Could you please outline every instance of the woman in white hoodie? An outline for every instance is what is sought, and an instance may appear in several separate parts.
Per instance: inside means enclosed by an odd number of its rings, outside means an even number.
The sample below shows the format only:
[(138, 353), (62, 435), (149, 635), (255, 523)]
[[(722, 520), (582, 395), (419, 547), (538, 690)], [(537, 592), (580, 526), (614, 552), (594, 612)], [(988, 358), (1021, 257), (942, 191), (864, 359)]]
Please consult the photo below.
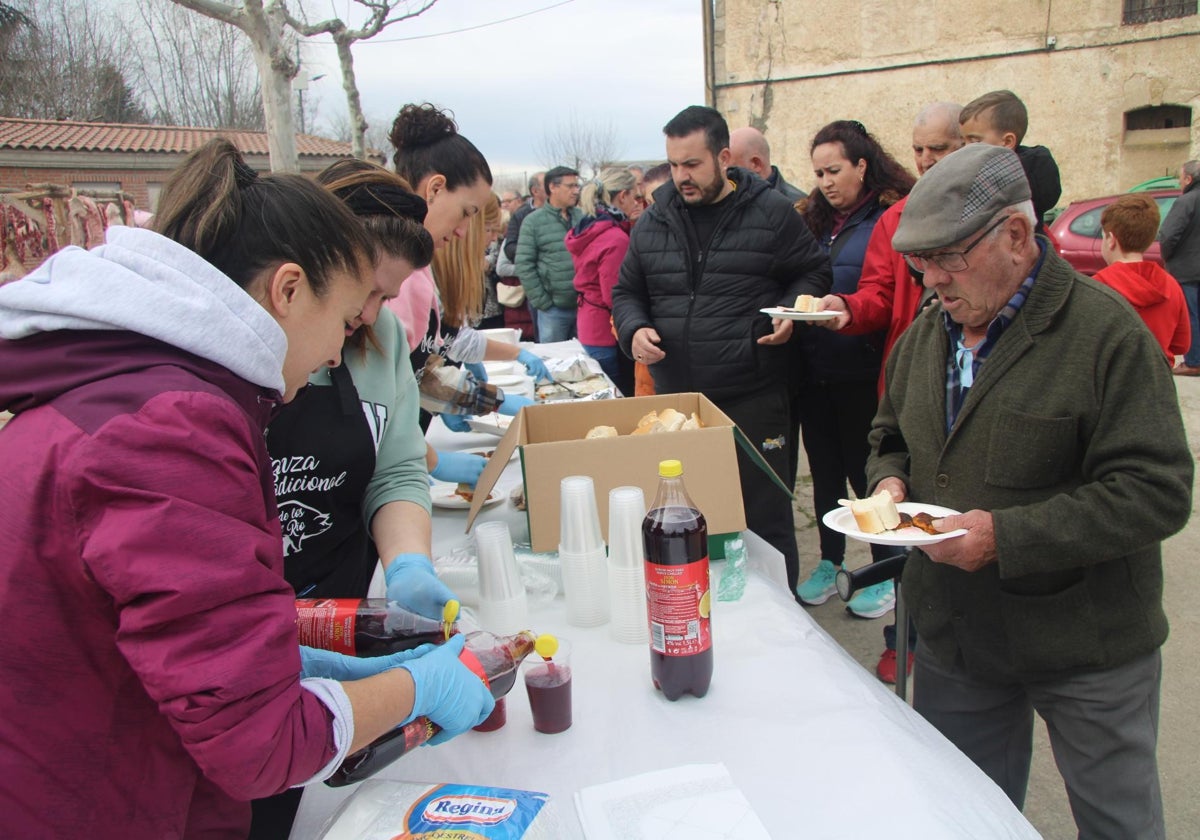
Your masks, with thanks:
[(0, 432), (0, 497), (5, 500), (5, 527), (0, 529), (0, 609), (30, 643), (0, 649), (0, 796), (10, 836), (169, 837), (246, 835), (251, 799), (329, 777), (348, 754), (416, 715), (429, 715), (450, 737), (485, 719), (494, 703), (480, 681), (457, 660), (461, 640), (415, 655), (359, 660), (297, 646), (293, 592), (282, 576), (282, 542), (263, 430), (274, 407), (295, 395), (313, 369), (338, 364), (343, 340), (367, 300), (370, 247), (358, 222), (338, 200), (300, 175), (258, 176), (227, 141), (213, 141), (189, 157), (164, 188), (154, 231), (115, 226), (95, 251), (67, 248), (25, 277), (0, 289), (0, 408), (16, 415)]

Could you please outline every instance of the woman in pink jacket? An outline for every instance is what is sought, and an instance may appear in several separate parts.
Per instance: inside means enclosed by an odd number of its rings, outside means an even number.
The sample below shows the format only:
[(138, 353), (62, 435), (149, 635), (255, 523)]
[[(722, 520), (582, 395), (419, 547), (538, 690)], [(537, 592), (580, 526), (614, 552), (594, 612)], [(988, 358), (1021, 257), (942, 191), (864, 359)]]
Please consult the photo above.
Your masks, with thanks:
[(0, 833), (13, 837), (171, 838), (246, 836), (252, 799), (329, 778), (346, 755), (416, 714), (427, 714), (453, 735), (483, 720), (494, 705), (482, 683), (457, 661), (461, 641), (409, 656), (360, 660), (298, 646), (294, 594), (283, 577), (282, 539), (264, 430), (275, 407), (295, 396), (315, 368), (338, 365), (343, 341), (366, 304), (372, 251), (359, 222), (340, 201), (301, 175), (256, 175), (227, 140), (214, 140), (189, 157), (163, 188), (155, 230), (111, 226), (105, 244), (90, 252), (68, 247), (20, 280), (0, 286), (0, 408), (16, 415), (0, 432), (0, 493), (6, 512), (0, 534), (0, 611), (17, 636), (0, 648)]
[(566, 248), (573, 258), (575, 271), (574, 284), (578, 294), (577, 329), (579, 340), (623, 394), (630, 396), (634, 393), (633, 364), (619, 350), (612, 329), (612, 289), (617, 283), (620, 267), (629, 245), (629, 230), (645, 206), (635, 174), (627, 169), (609, 169), (583, 187), (580, 198), (580, 206), (585, 215), (565, 239)]

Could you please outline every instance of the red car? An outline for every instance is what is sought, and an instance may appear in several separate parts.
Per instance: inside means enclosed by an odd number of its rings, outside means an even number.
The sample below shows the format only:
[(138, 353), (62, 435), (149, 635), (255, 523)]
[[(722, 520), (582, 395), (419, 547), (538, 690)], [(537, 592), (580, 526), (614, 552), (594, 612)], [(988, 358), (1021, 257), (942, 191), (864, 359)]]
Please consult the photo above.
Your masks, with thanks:
[[(1089, 276), (1093, 275), (1106, 265), (1101, 254), (1102, 233), (1100, 219), (1105, 208), (1121, 195), (1112, 195), (1104, 197), (1073, 202), (1053, 220), (1049, 229), (1057, 243), (1060, 255), (1078, 271)], [(1161, 217), (1165, 218), (1180, 191), (1176, 190), (1152, 190), (1145, 193), (1155, 200), (1158, 205)], [(1158, 244), (1154, 242), (1145, 254), (1145, 259), (1163, 265)]]

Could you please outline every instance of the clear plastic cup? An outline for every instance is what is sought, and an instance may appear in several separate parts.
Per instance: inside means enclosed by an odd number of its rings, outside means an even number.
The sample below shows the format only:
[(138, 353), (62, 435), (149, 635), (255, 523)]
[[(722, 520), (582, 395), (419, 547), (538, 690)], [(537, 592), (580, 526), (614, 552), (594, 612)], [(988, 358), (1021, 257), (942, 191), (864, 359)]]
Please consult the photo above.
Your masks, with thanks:
[(567, 622), (573, 626), (584, 627), (600, 626), (609, 620), (609, 593), (607, 560), (602, 543), (599, 548), (589, 552), (578, 553), (566, 551), (560, 545), (560, 558)]
[(596, 500), (593, 480), (588, 476), (569, 476), (562, 479), (560, 486), (560, 555), (565, 551), (572, 554), (586, 554), (604, 546)]
[(505, 601), (525, 594), (514, 552), (513, 544), (507, 523), (502, 521), (489, 521), (477, 525), (474, 530), (478, 559), (480, 600)]
[(530, 704), (535, 729), (540, 733), (553, 734), (563, 732), (572, 725), (572, 687), (571, 644), (559, 636), (557, 652), (548, 659), (533, 653), (522, 663), (522, 672)]
[(644, 561), (644, 552), (641, 529), (646, 510), (643, 490), (638, 486), (624, 486), (612, 489), (609, 494), (609, 507), (608, 528), (610, 568), (641, 568)]

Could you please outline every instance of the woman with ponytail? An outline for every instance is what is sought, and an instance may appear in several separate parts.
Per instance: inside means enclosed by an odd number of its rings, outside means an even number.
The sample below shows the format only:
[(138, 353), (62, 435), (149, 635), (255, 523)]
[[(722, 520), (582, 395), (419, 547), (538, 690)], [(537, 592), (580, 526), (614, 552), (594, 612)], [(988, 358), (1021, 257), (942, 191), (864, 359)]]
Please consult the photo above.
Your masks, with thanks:
[(635, 174), (627, 168), (605, 169), (598, 177), (585, 184), (581, 192), (580, 203), (584, 216), (566, 236), (565, 245), (574, 262), (575, 271), (574, 284), (578, 295), (577, 328), (579, 339), (589, 354), (599, 362), (603, 370), (625, 396), (634, 394), (633, 365), (618, 349), (612, 326), (612, 290), (617, 281), (621, 264), (629, 245), (629, 231), (645, 205)]
[[(473, 378), (484, 379), (482, 360), (518, 360), (535, 380), (551, 380), (543, 360), (528, 350), (490, 339), (468, 326), (471, 318), (478, 317), (483, 285), (477, 291), (465, 275), (475, 276), (480, 269), (458, 271), (452, 267), (477, 259), (461, 242), (467, 238), (474, 218), (482, 214), (493, 197), (491, 168), (476, 147), (459, 133), (453, 118), (432, 104), (405, 104), (394, 121), (390, 139), (395, 148), (394, 161), (397, 173), (411, 183), (430, 206), (425, 222), (438, 252), (433, 268), (415, 271), (389, 306), (397, 314), (408, 335), (412, 366), (420, 386), (429, 368), (445, 362), (471, 367)], [(438, 479), (474, 485), (487, 462), (482, 457), (458, 452), (439, 452), (431, 470)], [(531, 400), (510, 394), (495, 410), (512, 416)], [(465, 419), (457, 414), (441, 414), (443, 420), (453, 431), (468, 431)], [(440, 263), (455, 275), (442, 282), (435, 279)], [(432, 416), (422, 412), (422, 429), (427, 429)], [(478, 242), (483, 240), (483, 220), (477, 222)], [(447, 300), (439, 286), (456, 295), (454, 300)], [(441, 255), (454, 242), (454, 247)]]
[(351, 211), (329, 193), (300, 175), (257, 175), (228, 141), (215, 139), (188, 157), (163, 188), (154, 230), (111, 226), (105, 244), (90, 252), (67, 247), (26, 277), (0, 288), (0, 407), (16, 414), (0, 435), (0, 492), (6, 500), (5, 528), (0, 529), (0, 608), (32, 643), (2, 654), (5, 690), (0, 693), (0, 788), (6, 833), (22, 837), (72, 836), (151, 837), (246, 836), (252, 799), (328, 778), (348, 754), (417, 714), (428, 714), (453, 733), (469, 728), (491, 712), (491, 698), (450, 647), (419, 656), (359, 660), (297, 646), (294, 593), (283, 577), (282, 542), (264, 430), (271, 414), (296, 395), (314, 369), (339, 365), (344, 339), (365, 311), (372, 246)]

